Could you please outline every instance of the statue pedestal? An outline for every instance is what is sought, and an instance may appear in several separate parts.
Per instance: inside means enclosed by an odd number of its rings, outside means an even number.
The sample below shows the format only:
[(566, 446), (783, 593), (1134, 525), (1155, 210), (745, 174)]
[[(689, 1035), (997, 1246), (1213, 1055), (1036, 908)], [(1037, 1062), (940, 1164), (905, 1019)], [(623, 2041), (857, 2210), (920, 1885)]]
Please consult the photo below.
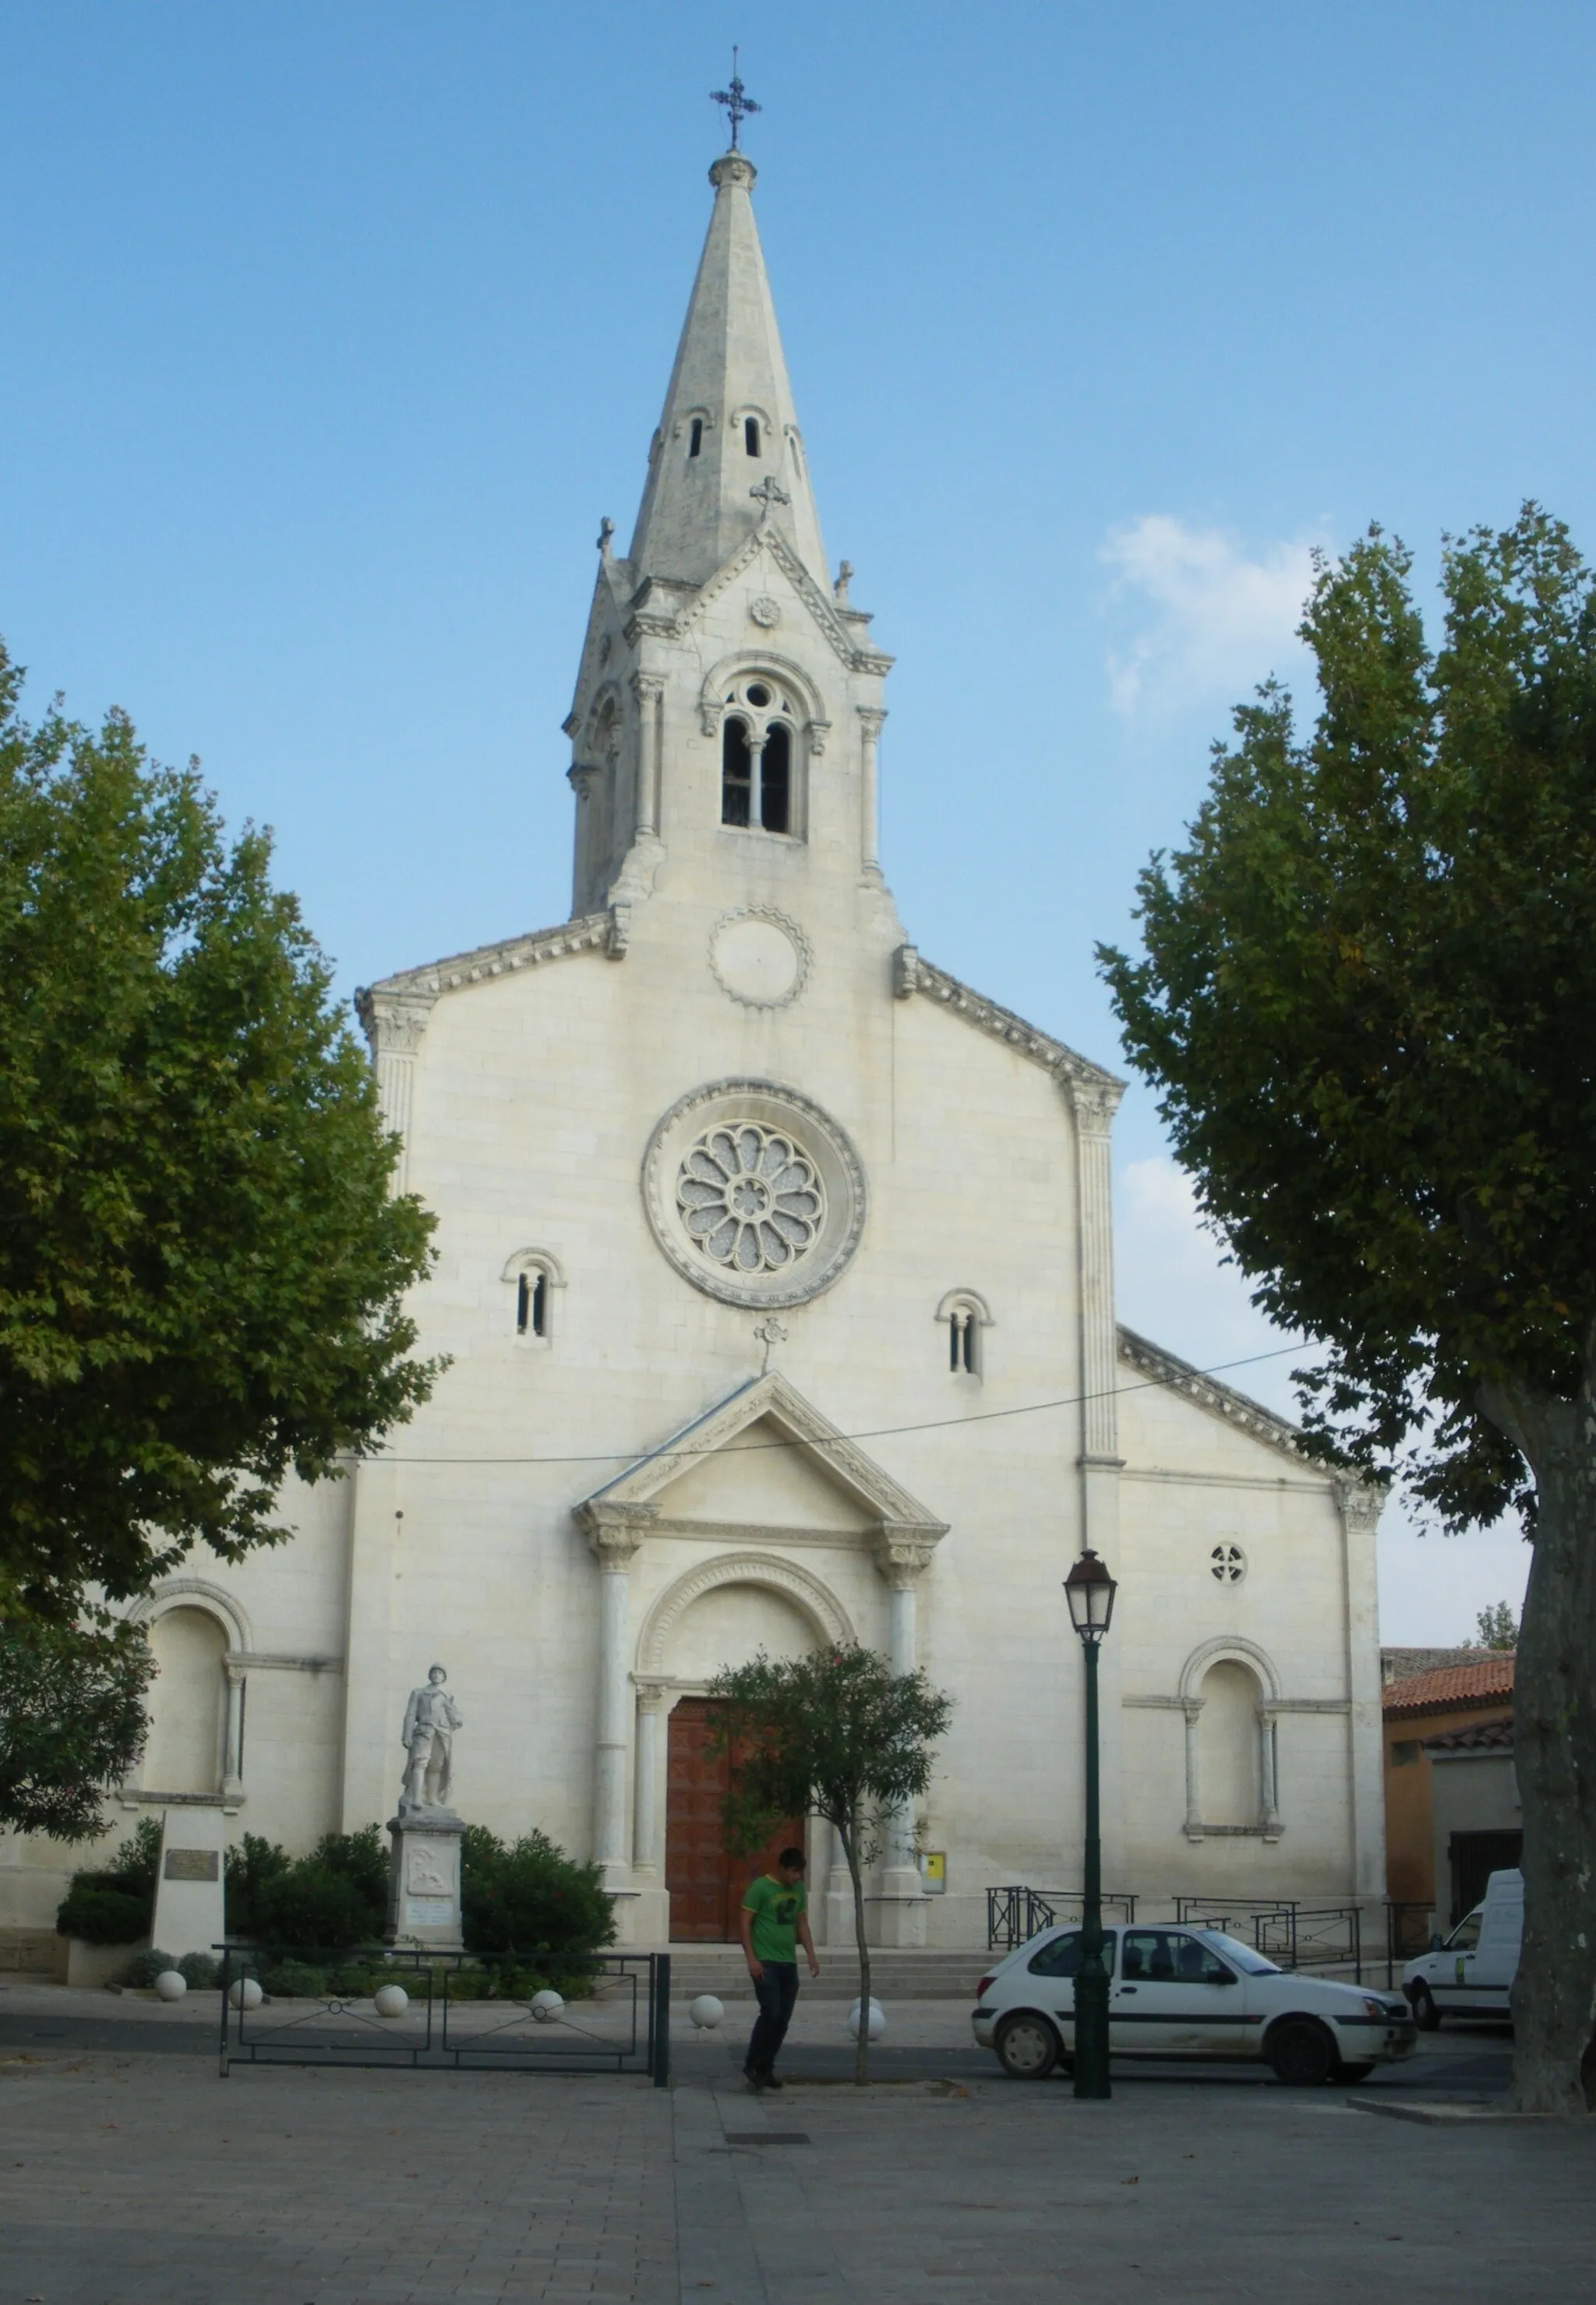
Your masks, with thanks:
[(461, 1901), (461, 1839), (465, 1828), (463, 1820), (448, 1809), (406, 1809), (388, 1823), (392, 1843), (389, 1901), (386, 1941), (392, 1945), (412, 1944), (429, 1951), (457, 1952), (463, 1950)]

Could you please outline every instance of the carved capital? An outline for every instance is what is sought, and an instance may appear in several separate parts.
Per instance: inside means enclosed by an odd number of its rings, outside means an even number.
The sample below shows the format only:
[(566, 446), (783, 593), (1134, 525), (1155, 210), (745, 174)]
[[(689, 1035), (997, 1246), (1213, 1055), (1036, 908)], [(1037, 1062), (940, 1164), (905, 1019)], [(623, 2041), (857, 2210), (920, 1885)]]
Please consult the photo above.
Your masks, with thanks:
[(637, 1705), (640, 1712), (656, 1715), (665, 1709), (668, 1692), (667, 1685), (664, 1680), (649, 1680), (634, 1676)]
[(410, 993), (397, 995), (361, 988), (355, 995), (355, 1006), (374, 1055), (415, 1055), (424, 1036), (435, 995)]
[(860, 706), (856, 708), (863, 734), (867, 742), (873, 742), (879, 738), (881, 728), (887, 715), (886, 709), (870, 706)]
[(607, 956), (613, 960), (624, 959), (628, 949), (631, 937), (632, 906), (625, 902), (617, 902), (610, 907), (609, 926), (606, 947)]
[(810, 753), (816, 758), (823, 757), (826, 748), (826, 741), (832, 725), (827, 719), (814, 718), (809, 720), (806, 726), (806, 735)]
[(1069, 1077), (1064, 1082), (1078, 1127), (1083, 1135), (1108, 1136), (1124, 1091), (1123, 1084), (1113, 1081)]
[(590, 799), (593, 783), (598, 773), (597, 766), (591, 763), (573, 763), (566, 772), (579, 804), (586, 804)]
[(1384, 1486), (1352, 1478), (1345, 1478), (1336, 1482), (1336, 1498), (1345, 1530), (1349, 1534), (1371, 1534), (1377, 1527), (1388, 1494)]
[(910, 999), (921, 985), (920, 954), (915, 947), (906, 943), (895, 950), (893, 957), (893, 989), (895, 996), (901, 999)]
[(894, 1589), (913, 1589), (930, 1564), (940, 1533), (915, 1526), (882, 1522), (870, 1532), (870, 1548), (879, 1571)]
[(640, 703), (650, 703), (658, 702), (665, 694), (666, 685), (666, 676), (658, 673), (638, 671), (632, 673), (630, 684)]
[(589, 1500), (576, 1508), (576, 1517), (593, 1554), (607, 1573), (627, 1575), (632, 1560), (658, 1517), (658, 1508), (649, 1504), (614, 1503)]

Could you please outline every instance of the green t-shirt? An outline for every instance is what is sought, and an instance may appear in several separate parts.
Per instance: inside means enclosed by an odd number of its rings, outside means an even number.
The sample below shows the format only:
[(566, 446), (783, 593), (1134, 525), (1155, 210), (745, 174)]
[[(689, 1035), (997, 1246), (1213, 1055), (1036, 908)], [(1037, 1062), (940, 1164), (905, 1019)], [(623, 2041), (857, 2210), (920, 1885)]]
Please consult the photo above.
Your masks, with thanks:
[(806, 1892), (802, 1881), (790, 1886), (768, 1874), (754, 1880), (746, 1890), (742, 1909), (754, 1915), (751, 1935), (754, 1956), (761, 1962), (794, 1963), (797, 1958), (796, 1923), (806, 1909)]

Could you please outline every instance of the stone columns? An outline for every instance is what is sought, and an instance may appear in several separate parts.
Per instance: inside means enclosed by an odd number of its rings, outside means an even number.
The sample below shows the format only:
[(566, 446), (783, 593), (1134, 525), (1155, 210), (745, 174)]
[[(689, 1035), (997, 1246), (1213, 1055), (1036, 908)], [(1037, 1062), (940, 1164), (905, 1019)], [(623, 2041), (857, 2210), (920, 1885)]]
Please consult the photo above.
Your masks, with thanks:
[(636, 1742), (634, 1775), (633, 1871), (639, 1875), (656, 1875), (662, 1870), (658, 1809), (659, 1734), (666, 1691), (658, 1684), (639, 1683), (636, 1697)]
[(226, 1680), (226, 1705), (225, 1724), (222, 1791), (224, 1802), (235, 1803), (242, 1799), (242, 1766), (245, 1669), (231, 1654), (224, 1659)]
[(401, 1138), (401, 1152), (393, 1174), (392, 1188), (396, 1195), (407, 1189), (407, 1160), (416, 1058), (429, 1019), (435, 995), (425, 992), (403, 996), (363, 991), (356, 995), (356, 1005), (375, 1059), (380, 1110), (385, 1127)]
[(628, 1654), (629, 1577), (632, 1561), (643, 1538), (641, 1521), (652, 1517), (650, 1510), (590, 1503), (581, 1509), (579, 1517), (599, 1568), (599, 1641), (593, 1853), (608, 1887), (630, 1885), (630, 1856), (626, 1798), (626, 1784), (632, 1710)]
[[(1062, 1080), (1074, 1121), (1077, 1163), (1078, 1342), (1080, 1391), (1080, 1545), (1096, 1551), (1116, 1578), (1124, 1577), (1118, 1541), (1119, 1478), (1124, 1464), (1117, 1449), (1116, 1396), (1118, 1360), (1113, 1266), (1111, 1128), (1124, 1085), (1107, 1075), (1067, 1076)], [(1100, 1781), (1104, 1877), (1117, 1878), (1122, 1869), (1121, 1740), (1118, 1732), (1124, 1626), (1128, 1595), (1121, 1592), (1114, 1628), (1101, 1647), (1099, 1665), (1102, 1731)]]
[(861, 858), (862, 877), (872, 881), (881, 878), (879, 858), (879, 744), (880, 730), (887, 716), (883, 709), (862, 706), (858, 708), (862, 731), (861, 820)]
[(637, 841), (651, 840), (658, 832), (659, 821), (660, 718), (666, 681), (662, 675), (639, 672), (632, 675), (632, 685), (639, 706), (640, 722), (639, 759), (634, 837)]
[(1261, 1807), (1262, 1834), (1266, 1841), (1278, 1841), (1281, 1831), (1278, 1811), (1277, 1774), (1278, 1755), (1277, 1724), (1278, 1716), (1274, 1707), (1264, 1705), (1258, 1708), (1257, 1716), (1259, 1727)]
[(1188, 1698), (1184, 1702), (1184, 1731), (1185, 1822), (1184, 1830), (1189, 1841), (1197, 1842), (1203, 1839), (1199, 1763), (1199, 1725), (1202, 1705), (1201, 1698)]
[(761, 828), (763, 821), (762, 782), (762, 762), (766, 739), (764, 733), (750, 729), (747, 737), (750, 769), (749, 821), (751, 828)]
[[(889, 1654), (895, 1675), (913, 1672), (917, 1664), (917, 1589), (940, 1533), (883, 1523), (873, 1532), (872, 1545), (877, 1566), (889, 1586)], [(879, 1897), (870, 1900), (879, 1917), (879, 1941), (887, 1944), (918, 1944), (925, 1943), (926, 1902), (916, 1859), (913, 1815), (906, 1805), (887, 1819), (886, 1860)]]
[(1355, 1893), (1361, 1901), (1384, 1898), (1386, 1874), (1381, 1686), (1376, 1599), (1375, 1535), (1386, 1498), (1384, 1490), (1350, 1478), (1337, 1483), (1336, 1499), (1343, 1527), (1346, 1616), (1351, 1850)]

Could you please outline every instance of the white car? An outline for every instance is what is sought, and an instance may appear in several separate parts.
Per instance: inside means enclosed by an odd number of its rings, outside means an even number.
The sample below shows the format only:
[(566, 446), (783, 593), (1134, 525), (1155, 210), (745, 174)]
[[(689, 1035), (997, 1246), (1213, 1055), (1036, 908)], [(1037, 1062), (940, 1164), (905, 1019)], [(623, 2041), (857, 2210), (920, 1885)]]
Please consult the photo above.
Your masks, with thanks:
[[(1281, 1969), (1254, 1950), (1217, 1930), (1163, 1924), (1105, 1927), (1103, 1960), (1110, 1976), (1109, 2054), (1121, 2058), (1264, 2061), (1282, 2081), (1304, 2086), (1363, 2080), (1378, 2064), (1411, 2055), (1418, 2031), (1405, 1999), (1358, 1986)], [(972, 2023), (977, 2046), (993, 2050), (1010, 2078), (1039, 2080), (1073, 2057), (1074, 1980), (1080, 1959), (1081, 1929), (1076, 1924), (1045, 1931), (1012, 1953), (981, 1982)]]
[(1445, 2013), (1500, 2019), (1511, 2017), (1510, 1995), (1520, 1957), (1524, 1918), (1523, 1872), (1514, 1867), (1490, 1874), (1484, 1901), (1466, 1916), (1444, 1941), (1432, 1940), (1432, 1951), (1406, 1964), (1402, 1986), (1421, 2029), (1435, 2029)]

